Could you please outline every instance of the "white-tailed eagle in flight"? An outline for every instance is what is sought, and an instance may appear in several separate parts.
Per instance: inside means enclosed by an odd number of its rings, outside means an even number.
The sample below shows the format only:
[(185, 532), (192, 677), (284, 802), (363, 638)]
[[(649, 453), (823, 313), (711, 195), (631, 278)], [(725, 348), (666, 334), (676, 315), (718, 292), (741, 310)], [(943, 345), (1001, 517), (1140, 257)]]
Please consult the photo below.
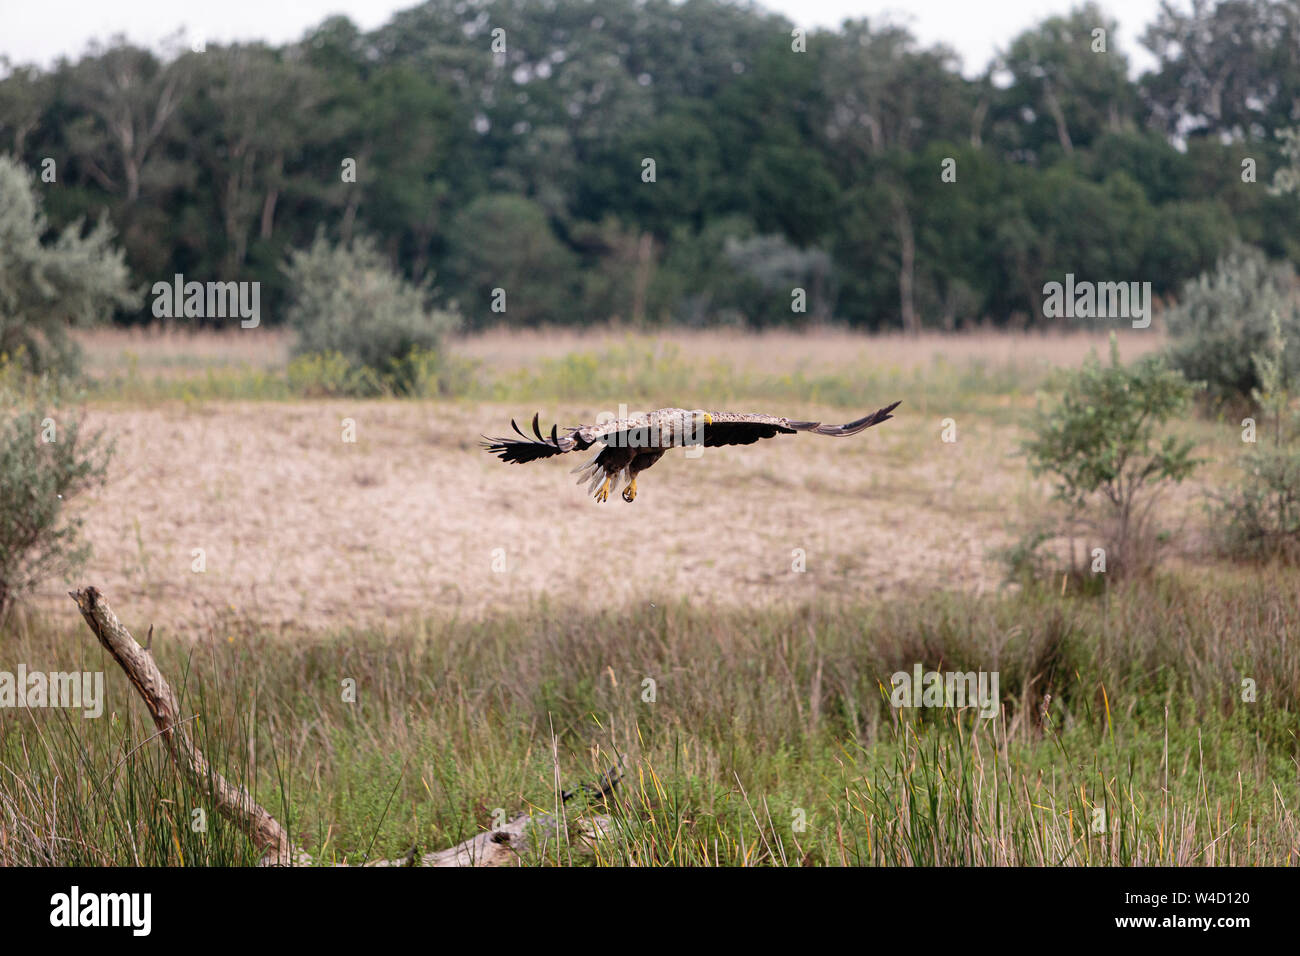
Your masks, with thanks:
[(898, 401), (862, 418), (842, 425), (829, 425), (762, 414), (727, 413), (665, 408), (643, 415), (599, 424), (578, 426), (561, 434), (555, 425), (547, 436), (541, 432), (536, 414), (531, 425), (535, 438), (529, 438), (512, 419), (511, 425), (520, 438), (485, 439), (482, 446), (508, 463), (530, 462), (599, 445), (600, 449), (593, 458), (573, 470), (580, 473), (579, 484), (589, 481), (598, 502), (607, 501), (613, 481), (623, 477), (622, 499), (631, 503), (637, 495), (637, 475), (657, 462), (670, 447), (701, 445), (708, 447), (751, 444), (761, 439), (804, 431), (834, 437), (848, 437), (891, 418)]

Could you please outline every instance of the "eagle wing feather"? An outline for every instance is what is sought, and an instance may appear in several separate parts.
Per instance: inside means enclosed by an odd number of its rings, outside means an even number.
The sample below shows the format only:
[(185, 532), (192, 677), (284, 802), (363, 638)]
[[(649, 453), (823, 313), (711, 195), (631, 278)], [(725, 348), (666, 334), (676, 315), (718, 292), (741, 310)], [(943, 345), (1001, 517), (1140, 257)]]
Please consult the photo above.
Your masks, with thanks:
[(716, 412), (710, 413), (714, 423), (703, 427), (704, 446), (708, 447), (751, 444), (761, 439), (770, 438), (778, 434), (791, 434), (802, 431), (833, 437), (848, 437), (893, 417), (891, 413), (902, 402), (895, 402), (860, 419), (840, 425), (829, 425), (817, 422), (795, 420), (758, 413), (732, 413)]

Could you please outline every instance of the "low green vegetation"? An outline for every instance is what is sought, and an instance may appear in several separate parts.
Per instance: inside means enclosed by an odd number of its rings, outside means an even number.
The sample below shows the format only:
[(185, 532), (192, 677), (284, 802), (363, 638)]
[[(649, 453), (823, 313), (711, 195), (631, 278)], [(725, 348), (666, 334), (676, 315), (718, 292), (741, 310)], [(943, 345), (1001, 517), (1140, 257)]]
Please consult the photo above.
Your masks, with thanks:
[[(1181, 373), (1169, 369), (1161, 356), (1151, 356), (1129, 367), (1121, 365), (1117, 341), (1111, 336), (1109, 365), (1102, 365), (1094, 353), (1077, 372), (1064, 373), (1062, 396), (1053, 406), (1039, 409), (1023, 447), (1033, 475), (1051, 477), (1054, 501), (1062, 508), (1066, 534), (1085, 529), (1104, 547), (1094, 571), (1123, 575), (1147, 572), (1155, 565), (1159, 530), (1152, 523), (1152, 509), (1160, 491), (1187, 478), (1199, 462), (1193, 456), (1194, 441), (1167, 432), (1165, 425), (1189, 406), (1194, 389)], [(1036, 565), (1035, 546), (1061, 528), (1038, 529), (1013, 552), (1013, 571)]]
[(1300, 413), (1295, 408), (1290, 383), (1297, 379), (1286, 374), (1286, 338), (1280, 320), (1275, 315), (1272, 335), (1268, 349), (1253, 356), (1260, 384), (1251, 394), (1260, 411), (1260, 420), (1242, 419), (1243, 435), (1251, 449), (1242, 462), (1240, 483), (1219, 496), (1220, 506), (1213, 511), (1219, 546), (1225, 555), (1253, 559), (1281, 558), (1293, 562), (1300, 561)]
[[(877, 603), (721, 612), (683, 606), (573, 614), (539, 604), (482, 624), (433, 619), (389, 631), (283, 640), (231, 618), (193, 643), (154, 642), (156, 660), (184, 695), (183, 711), (217, 769), (253, 790), (318, 860), (356, 862), (448, 847), (491, 825), (495, 814), (555, 810), (558, 789), (597, 779), (621, 754), (627, 759), (624, 783), (596, 809), (614, 816), (613, 838), (594, 847), (562, 834), (525, 861), (546, 864), (1288, 864), (1300, 854), (1300, 831), (1293, 802), (1300, 673), (1292, 576), (1282, 567), (1252, 572), (1168, 575), (1115, 587), (1108, 603), (1035, 589), (980, 598), (944, 593)], [(246, 864), (255, 854), (173, 771), (133, 689), (78, 620), (65, 629), (32, 621), (10, 634), (6, 657), (48, 667), (106, 669), (107, 707), (98, 721), (67, 711), (20, 711), (0, 725), (0, 859), (7, 863)], [(891, 676), (919, 664), (940, 671), (999, 671), (1001, 712), (985, 721), (972, 709), (894, 709), (889, 704)], [(206, 833), (191, 826), (195, 810), (208, 807)], [(356, 681), (356, 702), (346, 701), (346, 680)]]
[(39, 581), (75, 570), (87, 556), (87, 547), (79, 540), (80, 518), (66, 514), (65, 505), (76, 495), (100, 483), (104, 478), (113, 445), (102, 435), (84, 430), (77, 410), (47, 376), (33, 377), (22, 374), (19, 366), (0, 361), (0, 626), (11, 603)]

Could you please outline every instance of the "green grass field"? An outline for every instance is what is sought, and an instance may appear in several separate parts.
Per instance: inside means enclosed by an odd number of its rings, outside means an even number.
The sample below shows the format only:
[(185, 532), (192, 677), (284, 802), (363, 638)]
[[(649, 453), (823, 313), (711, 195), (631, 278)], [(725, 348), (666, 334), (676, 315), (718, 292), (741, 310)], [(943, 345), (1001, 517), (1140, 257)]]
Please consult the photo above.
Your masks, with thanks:
[[(923, 600), (704, 615), (684, 606), (580, 614), (542, 605), (473, 625), (433, 620), (414, 631), (329, 634), (291, 644), (250, 631), (228, 641), (158, 647), (159, 665), (181, 686), (201, 745), (230, 779), (254, 783), (257, 795), (321, 861), (356, 862), (453, 845), (492, 823), (494, 811), (555, 810), (558, 789), (596, 778), (623, 753), (627, 776), (610, 801), (615, 838), (595, 845), (559, 837), (535, 849), (535, 863), (987, 865), (1295, 864), (1299, 829), (1294, 805), (1300, 665), (1294, 639), (1298, 613), (1287, 571), (1259, 573), (1158, 580), (1090, 600), (1040, 591), (977, 599), (937, 594)], [(5, 857), (12, 863), (227, 865), (253, 862), (250, 846), (215, 816), (202, 834), (189, 825), (203, 797), (180, 783), (127, 683), (81, 626), (66, 632), (30, 623), (9, 637), (23, 659), (44, 659), (58, 646), (67, 666), (107, 670), (112, 714), (102, 721), (52, 711), (8, 721), (0, 746)], [(886, 700), (890, 674), (920, 661), (929, 669), (1000, 670), (1003, 713), (985, 721), (970, 709), (894, 710)], [(1257, 699), (1242, 702), (1242, 679), (1256, 681)], [(343, 680), (356, 680), (357, 702), (343, 701)]]

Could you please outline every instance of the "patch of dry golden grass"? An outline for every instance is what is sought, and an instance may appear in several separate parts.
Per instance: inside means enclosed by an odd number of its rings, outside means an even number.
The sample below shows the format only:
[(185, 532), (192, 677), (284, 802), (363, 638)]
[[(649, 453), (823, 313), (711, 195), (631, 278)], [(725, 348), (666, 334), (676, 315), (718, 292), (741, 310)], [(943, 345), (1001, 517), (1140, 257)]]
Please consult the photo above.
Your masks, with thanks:
[[(871, 335), (839, 329), (785, 330), (751, 333), (722, 330), (667, 330), (658, 334), (601, 326), (584, 331), (567, 328), (541, 329), (496, 329), (451, 340), (451, 353), (480, 361), (495, 370), (508, 371), (533, 368), (539, 360), (581, 352), (601, 352), (630, 342), (672, 344), (690, 359), (726, 361), (742, 371), (773, 375), (791, 371), (826, 372), (868, 364), (907, 371), (927, 367), (941, 359), (957, 364), (1078, 366), (1092, 348), (1104, 355), (1110, 328), (1044, 333), (986, 332), (955, 334), (927, 333), (914, 339), (900, 334)], [(103, 328), (78, 331), (75, 336), (85, 350), (87, 368), (92, 374), (123, 369), (133, 362), (140, 374), (178, 375), (210, 368), (244, 364), (264, 370), (286, 363), (293, 336), (288, 330), (264, 328), (193, 332), (175, 327), (154, 327), (146, 329)], [(1155, 327), (1147, 330), (1117, 329), (1122, 354), (1127, 361), (1163, 347), (1166, 339)]]
[(288, 330), (267, 328), (243, 329), (236, 326), (226, 330), (192, 331), (176, 327), (122, 328), (106, 327), (77, 331), (74, 336), (83, 349), (86, 372), (92, 376), (112, 372), (120, 372), (133, 366), (137, 372), (150, 376), (183, 377), (206, 369), (244, 365), (261, 370), (285, 365), (293, 335)]
[[(455, 611), (475, 618), (534, 597), (591, 607), (686, 598), (726, 606), (885, 594), (909, 587), (983, 588), (997, 583), (985, 551), (1004, 540), (1003, 516), (987, 509), (1008, 477), (993, 446), (1008, 436), (972, 428), (953, 446), (904, 406), (895, 420), (847, 441), (793, 435), (747, 447), (708, 449), (696, 460), (674, 451), (641, 478), (637, 502), (596, 504), (568, 473), (580, 456), (506, 466), (477, 447), (478, 434), (504, 432), (518, 408), (446, 403), (332, 401), (315, 403), (236, 403), (90, 411), (90, 425), (117, 437), (118, 452), (105, 489), (76, 503), (95, 553), (84, 577), (126, 606), (176, 627), (217, 619), (232, 606), (272, 627), (313, 628)], [(560, 422), (588, 421), (596, 409), (562, 408)], [(343, 419), (356, 421), (356, 444), (342, 441)], [(203, 549), (206, 571), (193, 572), (194, 549)], [(56, 581), (42, 597), (66, 602)], [(806, 572), (793, 571), (798, 549), (804, 553)], [(834, 409), (801, 409), (833, 419)]]
[[(909, 371), (930, 366), (939, 358), (954, 363), (984, 363), (991, 366), (1043, 364), (1059, 367), (1077, 367), (1092, 348), (1105, 355), (1110, 327), (1059, 333), (982, 332), (955, 334), (927, 333), (914, 338), (899, 334), (871, 335), (839, 329), (786, 330), (746, 333), (724, 330), (669, 330), (660, 335), (604, 327), (587, 330), (563, 329), (524, 330), (500, 328), (457, 340), (454, 351), (504, 370), (529, 368), (541, 358), (556, 358), (575, 352), (600, 352), (630, 341), (653, 341), (673, 344), (693, 359), (726, 361), (745, 371), (774, 375), (799, 369), (809, 372), (827, 372), (867, 364)], [(1121, 353), (1127, 361), (1164, 347), (1164, 335), (1153, 328), (1145, 330), (1117, 329)]]

